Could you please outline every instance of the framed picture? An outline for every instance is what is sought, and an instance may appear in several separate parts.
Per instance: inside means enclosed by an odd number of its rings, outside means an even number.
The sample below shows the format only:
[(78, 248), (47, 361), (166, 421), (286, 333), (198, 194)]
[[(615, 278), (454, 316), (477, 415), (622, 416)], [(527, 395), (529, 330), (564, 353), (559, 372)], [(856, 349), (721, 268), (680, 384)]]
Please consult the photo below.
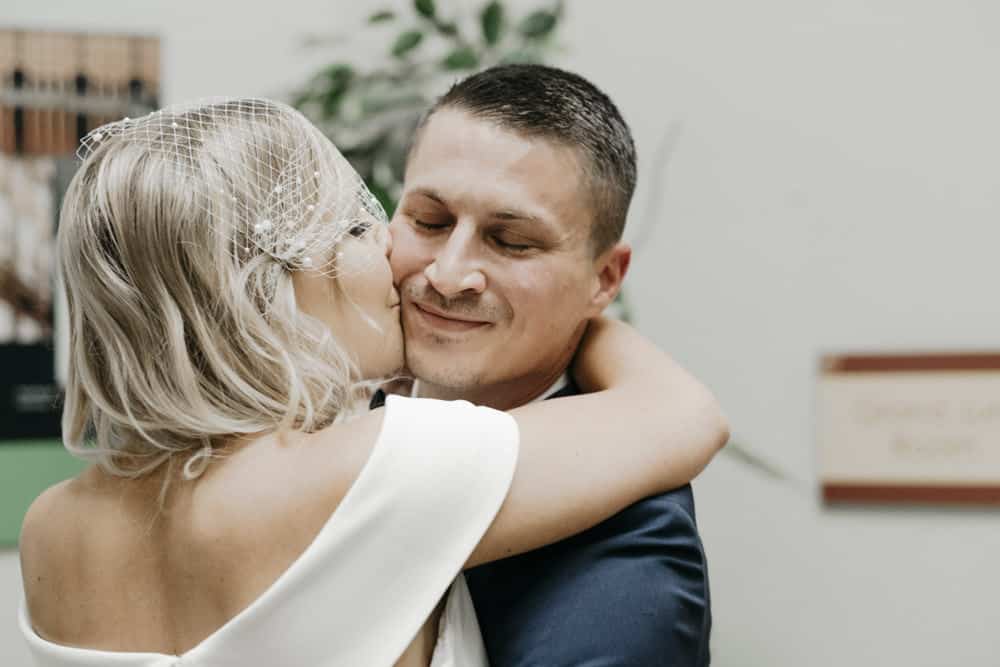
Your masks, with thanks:
[(819, 468), (823, 499), (827, 502), (886, 502), (1000, 504), (1000, 352), (946, 352), (929, 354), (835, 355), (823, 357), (819, 374), (818, 401)]

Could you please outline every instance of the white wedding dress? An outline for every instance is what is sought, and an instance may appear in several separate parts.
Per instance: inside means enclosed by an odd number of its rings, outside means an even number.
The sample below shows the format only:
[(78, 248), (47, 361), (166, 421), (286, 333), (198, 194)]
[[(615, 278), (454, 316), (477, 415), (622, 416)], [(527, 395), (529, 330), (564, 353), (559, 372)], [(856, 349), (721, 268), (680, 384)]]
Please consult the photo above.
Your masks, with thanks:
[(509, 415), (462, 401), (452, 402), (391, 396), (387, 401), (382, 429), (371, 455), (354, 484), (309, 547), (257, 600), (194, 648), (180, 656), (153, 653), (113, 652), (63, 646), (42, 639), (33, 629), (23, 603), (19, 615), (22, 630), (38, 667), (392, 667), (444, 595), (448, 595), (431, 667), (486, 667), (487, 661), (471, 600), (460, 571), (502, 504), (511, 483), (518, 452), (517, 424)]

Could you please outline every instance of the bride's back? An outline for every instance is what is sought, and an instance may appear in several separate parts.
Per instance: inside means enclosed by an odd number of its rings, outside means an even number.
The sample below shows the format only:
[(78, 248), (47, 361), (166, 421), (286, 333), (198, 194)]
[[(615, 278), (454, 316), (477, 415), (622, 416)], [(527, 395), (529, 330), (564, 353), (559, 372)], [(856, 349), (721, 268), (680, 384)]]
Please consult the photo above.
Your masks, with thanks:
[[(159, 500), (166, 469), (137, 481), (109, 476), (93, 466), (76, 478), (52, 488), (36, 501), (26, 518), (20, 547), (29, 614), (39, 635), (57, 643), (107, 650), (181, 654), (197, 645), (260, 596), (301, 555), (330, 516), (364, 464), (376, 435), (381, 416), (375, 414), (310, 435), (266, 436), (236, 446), (197, 480), (171, 480), (164, 500)], [(336, 607), (350, 602), (330, 600), (331, 612)]]

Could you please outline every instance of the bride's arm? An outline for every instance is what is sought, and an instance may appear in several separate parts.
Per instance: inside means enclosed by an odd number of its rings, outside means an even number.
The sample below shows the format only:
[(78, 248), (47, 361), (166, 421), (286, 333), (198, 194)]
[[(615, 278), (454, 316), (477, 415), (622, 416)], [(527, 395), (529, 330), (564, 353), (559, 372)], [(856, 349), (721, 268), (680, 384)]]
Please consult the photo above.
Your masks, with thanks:
[(627, 324), (601, 318), (592, 322), (577, 355), (573, 374), (582, 389), (593, 393), (535, 403), (510, 411), (520, 427), (520, 451), (512, 485), (498, 514), (467, 562), (467, 567), (525, 552), (560, 540), (590, 528), (641, 499), (681, 486), (694, 478), (728, 439), (728, 424), (711, 392)]

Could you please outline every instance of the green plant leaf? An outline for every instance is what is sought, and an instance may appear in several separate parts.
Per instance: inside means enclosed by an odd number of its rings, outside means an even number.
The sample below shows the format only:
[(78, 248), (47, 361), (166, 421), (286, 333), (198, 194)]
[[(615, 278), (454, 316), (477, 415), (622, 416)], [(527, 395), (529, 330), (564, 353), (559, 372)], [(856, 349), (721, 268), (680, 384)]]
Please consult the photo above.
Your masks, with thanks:
[(479, 64), (479, 55), (472, 47), (464, 46), (452, 50), (441, 62), (442, 68), (449, 71), (471, 69), (476, 68)]
[(390, 219), (394, 212), (396, 205), (387, 188), (373, 179), (368, 184), (370, 192), (379, 200)]
[(423, 32), (416, 30), (410, 30), (402, 33), (398, 36), (392, 48), (392, 55), (398, 58), (401, 58), (414, 49), (422, 42), (424, 36)]
[(331, 67), (325, 72), (325, 81), (321, 91), (323, 97), (334, 96), (341, 96), (349, 89), (355, 77), (354, 69), (348, 65), (339, 64)]
[(540, 39), (550, 34), (557, 24), (558, 17), (553, 12), (546, 10), (537, 10), (524, 18), (519, 27), (519, 31), (521, 35), (528, 39)]
[(454, 22), (435, 22), (435, 26), (439, 33), (448, 37), (452, 37), (458, 34), (458, 25)]
[(390, 10), (381, 10), (370, 15), (368, 22), (373, 24), (376, 23), (380, 23), (393, 20), (396, 16), (394, 11)]
[(321, 104), (323, 116), (326, 118), (331, 118), (335, 117), (339, 114), (342, 101), (344, 96), (342, 92), (341, 93), (327, 94), (320, 96), (318, 100)]
[(494, 0), (485, 6), (480, 16), (483, 35), (487, 44), (492, 46), (499, 42), (504, 26), (504, 8), (501, 2)]
[(414, 7), (419, 14), (430, 19), (434, 18), (436, 11), (434, 0), (414, 0)]
[(355, 71), (349, 64), (337, 63), (328, 67), (322, 71), (312, 89), (309, 101), (317, 102), (320, 106), (324, 117), (329, 118), (337, 116), (339, 112), (342, 100), (355, 79)]
[(351, 65), (344, 63), (336, 63), (323, 70), (323, 74), (329, 85), (347, 86), (354, 77), (354, 69)]

